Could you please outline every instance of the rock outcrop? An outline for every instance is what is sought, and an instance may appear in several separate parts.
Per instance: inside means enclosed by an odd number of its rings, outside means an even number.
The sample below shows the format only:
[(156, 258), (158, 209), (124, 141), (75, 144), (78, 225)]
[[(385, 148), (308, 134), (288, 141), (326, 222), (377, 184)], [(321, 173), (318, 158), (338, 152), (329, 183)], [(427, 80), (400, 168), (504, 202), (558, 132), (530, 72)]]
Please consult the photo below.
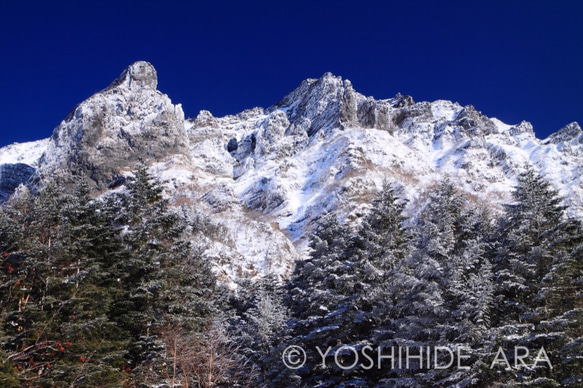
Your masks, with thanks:
[(384, 179), (391, 181), (399, 195), (409, 200), (406, 211), (413, 215), (425, 202), (427, 189), (447, 176), (470, 199), (494, 211), (509, 201), (517, 175), (528, 165), (535, 167), (565, 198), (571, 215), (583, 219), (583, 134), (577, 122), (570, 124), (545, 140), (537, 139), (531, 124), (525, 121), (512, 126), (485, 116), (472, 106), (462, 106), (452, 101), (415, 102), (412, 97), (400, 95), (380, 100), (355, 92), (351, 82), (328, 73), (318, 79), (307, 79), (273, 107), (250, 109), (235, 115), (216, 117), (204, 110), (195, 119), (185, 119), (180, 104), (174, 105), (168, 97), (157, 90), (157, 72), (148, 62), (136, 62), (125, 70), (110, 86), (78, 105), (55, 130), (50, 140), (27, 145), (9, 146), (0, 150), (0, 188), (6, 197), (21, 183), (41, 184), (48, 178), (71, 186), (83, 176), (92, 181), (99, 194), (107, 194), (108, 188), (124, 185), (124, 177), (142, 160), (165, 186), (165, 194), (172, 204), (207, 232), (207, 253), (216, 263), (217, 272), (226, 280), (274, 273), (284, 276), (293, 268), (293, 263), (306, 255), (311, 232), (324, 212), (333, 212), (348, 223), (358, 223)]
[(177, 154), (189, 155), (188, 138), (184, 129), (184, 114), (180, 105), (174, 105), (167, 96), (156, 90), (157, 82), (156, 72), (151, 64), (141, 61), (131, 65), (107, 88), (78, 105), (53, 132), (45, 152), (40, 162), (39, 179), (50, 177), (67, 184), (71, 183), (80, 176), (85, 176), (94, 182), (97, 188), (104, 189), (121, 173), (140, 160), (148, 162), (161, 161), (169, 156)]

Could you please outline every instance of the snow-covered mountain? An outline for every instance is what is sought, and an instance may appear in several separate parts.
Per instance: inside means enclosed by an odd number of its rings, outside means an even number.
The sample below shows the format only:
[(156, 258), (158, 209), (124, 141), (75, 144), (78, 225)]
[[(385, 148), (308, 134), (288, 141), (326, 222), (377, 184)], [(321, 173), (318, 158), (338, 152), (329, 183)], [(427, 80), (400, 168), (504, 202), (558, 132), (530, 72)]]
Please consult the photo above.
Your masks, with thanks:
[(565, 196), (571, 215), (583, 217), (583, 131), (575, 122), (543, 140), (537, 139), (529, 122), (509, 125), (483, 115), (472, 106), (463, 106), (449, 101), (415, 102), (411, 97), (399, 95), (389, 99), (377, 100), (356, 92), (350, 82), (328, 73), (319, 79), (308, 79), (274, 106), (266, 109), (254, 108), (232, 116), (214, 117), (209, 111), (201, 111), (195, 119), (185, 119), (181, 106), (157, 90), (157, 72), (148, 62), (137, 62), (128, 67), (110, 86), (81, 103), (57, 126), (51, 138), (30, 143), (11, 145), (0, 149), (0, 196), (5, 200), (20, 183), (40, 185), (49, 177), (69, 186), (82, 176), (90, 177), (97, 195), (124, 185), (123, 177), (131, 172), (140, 159), (148, 162), (151, 172), (163, 182), (173, 205), (204, 222), (212, 233), (208, 233), (208, 253), (216, 260), (218, 272), (227, 280), (239, 277), (253, 277), (271, 272), (285, 276), (295, 261), (305, 256), (310, 232), (323, 212), (333, 211), (348, 222), (357, 222), (384, 178), (394, 183), (400, 195), (408, 199), (408, 211), (412, 213), (423, 203), (425, 191), (447, 176), (473, 201), (493, 209), (508, 201), (517, 175), (528, 165), (534, 166)]

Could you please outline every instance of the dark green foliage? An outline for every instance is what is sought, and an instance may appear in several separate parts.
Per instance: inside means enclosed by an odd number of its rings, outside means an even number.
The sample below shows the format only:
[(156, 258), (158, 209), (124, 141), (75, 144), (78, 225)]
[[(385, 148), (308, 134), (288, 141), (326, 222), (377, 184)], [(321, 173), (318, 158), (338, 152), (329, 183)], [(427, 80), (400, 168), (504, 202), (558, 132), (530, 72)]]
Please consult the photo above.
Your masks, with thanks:
[[(22, 190), (0, 209), (0, 385), (19, 387), (138, 387), (158, 384), (203, 386), (313, 387), (352, 386), (356, 387), (579, 386), (583, 383), (583, 229), (580, 221), (568, 218), (558, 194), (531, 169), (519, 177), (513, 201), (495, 221), (485, 210), (466, 201), (447, 179), (430, 192), (427, 201), (411, 220), (404, 216), (405, 204), (386, 181), (356, 229), (348, 228), (332, 214), (323, 215), (310, 242), (311, 256), (298, 264), (286, 285), (270, 275), (260, 283), (241, 282), (236, 295), (218, 287), (202, 248), (193, 248), (186, 219), (170, 210), (161, 190), (142, 165), (123, 191), (94, 200), (83, 182), (71, 196), (51, 185), (34, 195)], [(384, 367), (341, 369), (334, 354), (345, 344), (359, 352), (371, 345), (374, 362), (378, 347), (464, 348), (466, 369), (404, 368)], [(543, 362), (536, 368), (515, 367), (514, 347), (530, 350), (529, 364), (543, 347), (554, 368)], [(283, 351), (292, 344), (306, 349), (306, 365), (294, 371), (282, 365)], [(503, 349), (511, 370), (490, 366), (499, 348)], [(337, 358), (344, 366), (353, 362), (353, 354), (345, 351)], [(324, 360), (316, 348), (329, 353)]]
[(216, 289), (214, 277), (207, 262), (201, 252), (194, 252), (184, 237), (184, 225), (180, 217), (169, 211), (161, 189), (141, 166), (126, 193), (111, 195), (101, 200), (93, 200), (85, 183), (80, 183), (73, 195), (64, 194), (54, 185), (49, 185), (37, 195), (22, 193), (0, 209), (0, 257), (1, 326), (2, 346), (7, 356), (2, 358), (3, 372), (20, 382), (20, 386), (86, 386), (117, 387), (127, 384), (139, 385), (150, 380), (152, 371), (159, 374), (153, 380), (160, 381), (165, 345), (161, 332), (170, 325), (202, 334), (215, 311), (212, 306)]
[(169, 327), (178, 327), (196, 332), (204, 331), (214, 313), (213, 300), (216, 289), (215, 278), (201, 252), (194, 251), (188, 241), (184, 240), (185, 223), (177, 214), (169, 211), (167, 200), (163, 199), (161, 187), (153, 183), (144, 166), (140, 167), (127, 185), (129, 193), (115, 198), (115, 226), (120, 230), (123, 258), (112, 269), (114, 277), (121, 286), (122, 291), (112, 303), (110, 319), (129, 334), (129, 365), (134, 371), (134, 380), (146, 381), (151, 370), (164, 363), (163, 357), (165, 345), (161, 334)]
[[(105, 386), (116, 386), (124, 377), (122, 370), (125, 338), (107, 317), (108, 293), (111, 289), (108, 274), (103, 274), (104, 264), (101, 259), (108, 251), (116, 251), (120, 247), (107, 247), (112, 243), (107, 239), (114, 238), (106, 220), (100, 219), (95, 207), (89, 199), (87, 190), (82, 184), (75, 195), (68, 196), (61, 192), (52, 184), (35, 196), (25, 195), (4, 206), (2, 216), (3, 234), (7, 241), (15, 241), (9, 245), (5, 264), (8, 268), (8, 276), (15, 280), (8, 298), (3, 298), (3, 323), (6, 330), (5, 348), (10, 353), (10, 359), (21, 372), (20, 377), (23, 382), (28, 381), (35, 386), (64, 386), (72, 383), (78, 386), (88, 386), (99, 383)], [(13, 224), (19, 224), (19, 229), (10, 229)], [(104, 358), (111, 362), (103, 363)]]

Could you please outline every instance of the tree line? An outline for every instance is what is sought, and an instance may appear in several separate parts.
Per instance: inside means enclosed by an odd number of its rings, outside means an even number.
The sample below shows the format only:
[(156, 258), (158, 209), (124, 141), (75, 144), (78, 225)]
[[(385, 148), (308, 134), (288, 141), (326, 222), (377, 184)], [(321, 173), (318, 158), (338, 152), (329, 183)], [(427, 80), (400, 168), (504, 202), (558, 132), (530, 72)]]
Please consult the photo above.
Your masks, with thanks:
[[(391, 184), (385, 182), (358, 227), (349, 228), (331, 214), (323, 216), (311, 241), (310, 259), (298, 262), (290, 280), (276, 292), (259, 294), (246, 322), (254, 327), (248, 332), (261, 332), (262, 326), (253, 323), (267, 298), (278, 306), (281, 319), (274, 319), (274, 307), (265, 308), (260, 317), (270, 318), (274, 324), (251, 344), (259, 372), (259, 380), (267, 387), (505, 387), (518, 386), (551, 387), (581, 386), (583, 382), (583, 230), (580, 221), (568, 217), (558, 193), (532, 169), (527, 169), (518, 179), (511, 203), (505, 205), (502, 214), (494, 214), (489, 209), (473, 204), (456, 191), (454, 186), (447, 178), (428, 193), (429, 199), (413, 219), (403, 216), (406, 202), (397, 196)], [(287, 353), (291, 345), (301, 348), (305, 353)]]
[(145, 167), (140, 166), (126, 185), (127, 189), (109, 194), (99, 200), (92, 199), (86, 183), (80, 183), (73, 193), (68, 193), (54, 184), (49, 184), (37, 194), (22, 190), (0, 209), (0, 254), (2, 258), (0, 270), (0, 379), (5, 387), (142, 387), (161, 381), (183, 381), (182, 375), (213, 374), (212, 367), (199, 360), (196, 365), (185, 365), (186, 359), (177, 353), (180, 348), (198, 349), (201, 354), (209, 346), (207, 333), (213, 332), (213, 319), (219, 308), (217, 301), (221, 290), (202, 251), (192, 244), (192, 227), (182, 215), (169, 209), (167, 200), (162, 198), (162, 187), (149, 176)]
[[(142, 165), (122, 189), (93, 200), (83, 182), (70, 195), (52, 183), (36, 194), (23, 189), (0, 208), (0, 380), (13, 387), (338, 387), (485, 387), (528, 386), (541, 387), (580, 386), (583, 382), (583, 230), (580, 221), (568, 217), (558, 193), (531, 168), (520, 176), (511, 201), (500, 215), (466, 200), (447, 179), (428, 192), (428, 200), (413, 218), (404, 216), (406, 201), (397, 196), (391, 183), (385, 182), (357, 226), (347, 226), (332, 213), (322, 216), (310, 243), (310, 257), (299, 262), (288, 280), (269, 275), (259, 282), (241, 280), (236, 291), (226, 290), (214, 276), (202, 245), (205, 230), (183, 209), (170, 210), (161, 188)], [(289, 349), (303, 350), (289, 358)]]

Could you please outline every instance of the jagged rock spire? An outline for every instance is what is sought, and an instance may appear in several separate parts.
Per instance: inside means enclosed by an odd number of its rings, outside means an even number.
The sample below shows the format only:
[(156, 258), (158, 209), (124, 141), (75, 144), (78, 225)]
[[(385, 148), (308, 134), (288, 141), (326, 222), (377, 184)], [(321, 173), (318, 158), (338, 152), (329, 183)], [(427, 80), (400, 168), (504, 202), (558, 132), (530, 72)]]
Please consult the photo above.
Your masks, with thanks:
[(180, 105), (174, 105), (168, 97), (157, 90), (157, 73), (152, 64), (144, 61), (138, 61), (126, 68), (117, 79), (106, 88), (79, 104), (73, 111), (55, 130), (41, 159), (39, 174), (43, 176), (51, 176), (63, 183), (74, 182), (77, 176), (85, 176), (94, 182), (98, 188), (103, 189), (112, 182), (120, 171), (130, 168), (139, 160), (162, 160), (169, 155), (188, 154), (188, 140), (184, 128), (184, 114)]
[(153, 65), (145, 61), (137, 61), (128, 67), (121, 73), (120, 77), (113, 82), (110, 86), (110, 88), (115, 87), (124, 87), (131, 90), (135, 90), (148, 87), (156, 90), (158, 81), (157, 77), (157, 73)]

